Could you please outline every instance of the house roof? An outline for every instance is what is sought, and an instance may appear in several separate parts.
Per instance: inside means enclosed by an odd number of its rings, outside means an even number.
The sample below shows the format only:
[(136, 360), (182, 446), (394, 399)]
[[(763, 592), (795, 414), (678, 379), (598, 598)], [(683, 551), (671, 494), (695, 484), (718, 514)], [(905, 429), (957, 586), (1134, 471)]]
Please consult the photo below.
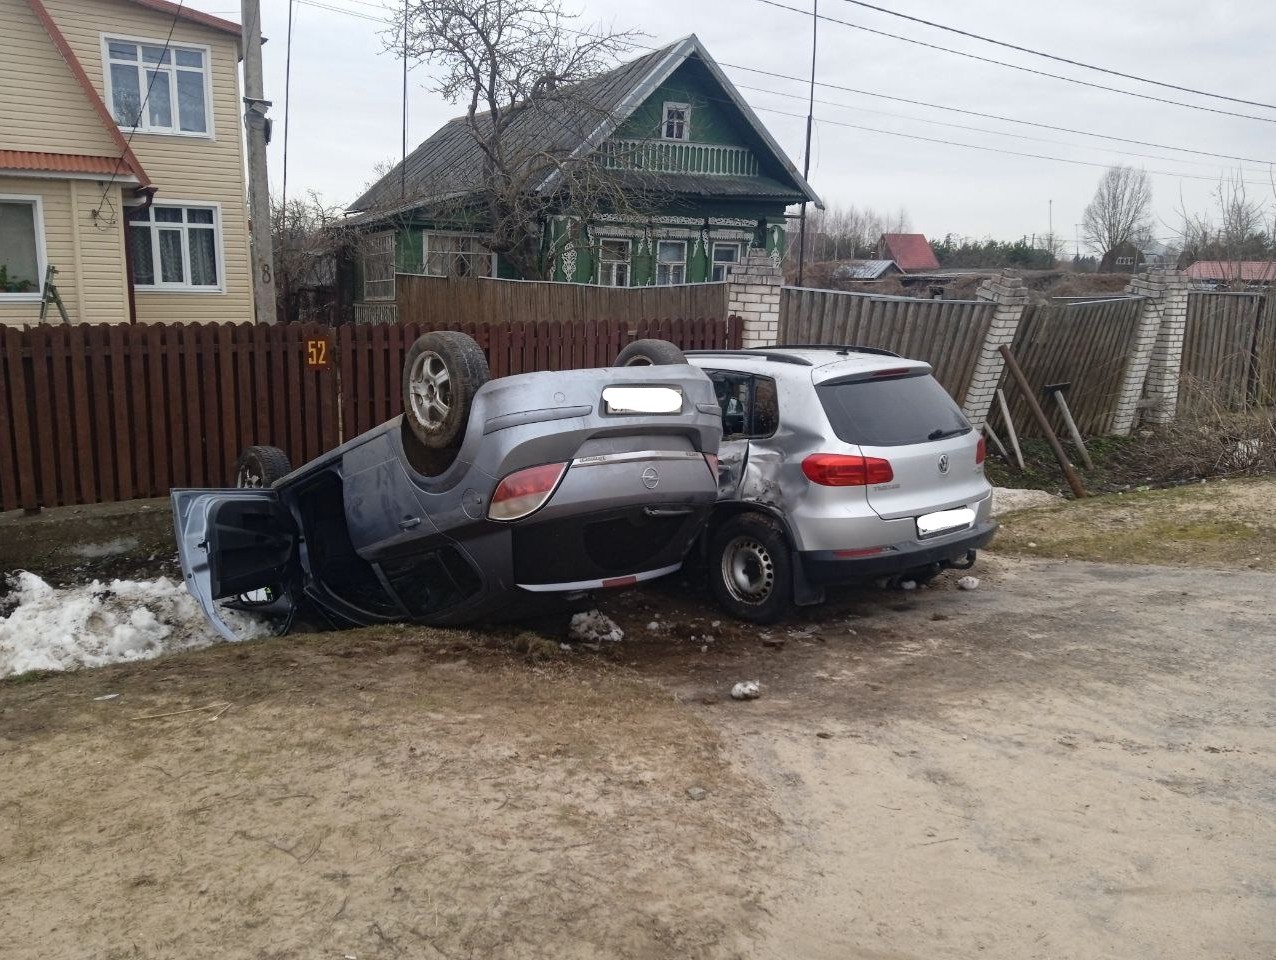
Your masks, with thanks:
[(834, 279), (861, 280), (874, 280), (879, 279), (893, 269), (899, 271), (896, 263), (892, 260), (853, 260), (840, 263), (834, 270), (833, 275)]
[(172, 16), (178, 19), (208, 27), (241, 37), (243, 32), (240, 24), (166, 0), (128, 0), (134, 4)]
[[(806, 198), (820, 205), (820, 200), (694, 34), (572, 87), (537, 110), (523, 112), (508, 127), (502, 142), (513, 155), (536, 156), (543, 167), (526, 171), (535, 190), (548, 193), (560, 183), (560, 166), (545, 159), (561, 161), (586, 155), (603, 143), (676, 69), (693, 57), (698, 59), (722, 87), (763, 149), (774, 157), (791, 186), (769, 177), (739, 177), (654, 173), (643, 174), (645, 181), (662, 190), (709, 195), (764, 196), (798, 202)], [(350, 211), (388, 214), (474, 193), (482, 174), (483, 156), (464, 116), (447, 122), (350, 206)]]
[(99, 174), (105, 177), (114, 176), (125, 181), (134, 181), (134, 177), (118, 156), (103, 156), (9, 150), (0, 149), (0, 170), (17, 170), (41, 172), (88, 174)]
[(1190, 265), (1184, 272), (1189, 279), (1204, 280), (1255, 282), (1276, 282), (1276, 261), (1199, 261)]
[(881, 236), (881, 246), (884, 253), (897, 264), (903, 272), (913, 272), (939, 269), (940, 265), (924, 234), (886, 233)]

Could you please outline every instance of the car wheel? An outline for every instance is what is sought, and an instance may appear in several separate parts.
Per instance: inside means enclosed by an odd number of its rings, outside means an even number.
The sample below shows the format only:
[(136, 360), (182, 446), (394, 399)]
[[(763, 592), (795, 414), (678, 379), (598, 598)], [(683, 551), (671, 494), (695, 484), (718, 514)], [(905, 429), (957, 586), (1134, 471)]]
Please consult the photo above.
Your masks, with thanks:
[(282, 449), (273, 446), (255, 445), (245, 449), (236, 462), (233, 484), (236, 488), (264, 488), (272, 486), (274, 482), (293, 471), (288, 458)]
[(712, 537), (708, 561), (711, 590), (719, 605), (733, 616), (757, 623), (774, 622), (789, 608), (792, 592), (792, 560), (789, 546), (778, 521), (758, 513), (746, 513), (730, 518), (719, 527)]
[(452, 331), (434, 331), (420, 336), (409, 350), (405, 359), (403, 373), (403, 405), (405, 422), (424, 446), (435, 450), (459, 447), (467, 425), (474, 395), (490, 376), (487, 361), (481, 347), (468, 335)]
[(670, 341), (655, 339), (643, 339), (635, 341), (621, 350), (613, 366), (671, 365), (687, 364), (687, 360), (682, 350)]

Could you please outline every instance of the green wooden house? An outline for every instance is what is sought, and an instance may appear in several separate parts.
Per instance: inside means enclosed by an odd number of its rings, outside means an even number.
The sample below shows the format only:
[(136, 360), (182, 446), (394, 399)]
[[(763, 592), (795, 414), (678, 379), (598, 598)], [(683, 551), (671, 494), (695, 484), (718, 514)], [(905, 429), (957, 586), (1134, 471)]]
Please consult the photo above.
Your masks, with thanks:
[[(694, 34), (620, 66), (573, 89), (549, 121), (543, 113), (509, 132), (529, 154), (585, 160), (608, 178), (622, 202), (582, 215), (560, 183), (556, 166), (547, 164), (544, 179), (529, 179), (529, 187), (552, 198), (541, 217), (539, 257), (544, 278), (621, 287), (709, 282), (723, 279), (728, 264), (742, 260), (750, 247), (763, 248), (778, 266), (785, 252), (785, 208), (818, 197)], [(464, 117), (446, 123), (349, 207), (363, 231), (356, 300), (393, 299), (393, 274), (518, 277), (511, 264), (487, 250), (481, 197), (474, 192), (483, 159)]]

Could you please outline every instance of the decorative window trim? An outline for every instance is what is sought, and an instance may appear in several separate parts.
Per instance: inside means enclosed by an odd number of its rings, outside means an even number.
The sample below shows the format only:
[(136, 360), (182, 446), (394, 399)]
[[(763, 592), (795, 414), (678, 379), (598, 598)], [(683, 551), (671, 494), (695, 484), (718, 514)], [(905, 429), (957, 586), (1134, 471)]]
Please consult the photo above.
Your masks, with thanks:
[[(662, 108), (662, 116), (660, 128), (660, 139), (667, 141), (686, 142), (690, 140), (690, 134), (692, 111), (690, 103), (674, 101), (665, 101)], [(680, 122), (670, 120), (669, 115), (671, 109), (682, 111), (681, 130), (681, 136), (671, 136), (668, 132), (671, 124)]]
[[(184, 131), (180, 129), (180, 119), (177, 114), (176, 68), (173, 69), (174, 86), (171, 92), (171, 101), (176, 128), (150, 128), (147, 109), (141, 111), (137, 127), (128, 126), (115, 119), (116, 124), (123, 130), (151, 136), (166, 136), (216, 140), (215, 129), (215, 115), (212, 85), (212, 51), (209, 45), (183, 42), (175, 44), (167, 42), (170, 53), (179, 49), (200, 51), (204, 57), (203, 79), (206, 127), (206, 132)], [(99, 36), (104, 86), (104, 98), (107, 109), (114, 119), (114, 101), (109, 44), (111, 40), (149, 46), (166, 47), (166, 41), (123, 34), (101, 32)]]
[[(227, 292), (224, 253), (224, 231), (222, 219), (222, 204), (217, 201), (192, 200), (165, 198), (164, 202), (155, 202), (150, 207), (152, 219), (146, 222), (152, 237), (152, 251), (154, 268), (158, 278), (161, 270), (161, 262), (158, 235), (160, 222), (153, 219), (155, 209), (183, 208), (211, 209), (213, 216), (214, 254), (218, 283), (214, 285), (195, 285), (188, 282), (174, 283), (133, 284), (134, 291), (140, 294), (168, 294), (223, 295)], [(191, 275), (189, 233), (190, 226), (207, 229), (208, 224), (192, 225), (184, 220), (181, 224), (169, 223), (168, 228), (181, 227), (183, 236), (183, 272), (187, 278)], [(126, 220), (126, 230), (142, 229), (131, 220)], [(126, 231), (125, 242), (130, 242), (130, 236)], [(127, 209), (136, 209), (135, 205)]]
[(37, 269), (36, 287), (34, 291), (9, 293), (0, 291), (0, 303), (19, 303), (40, 302), (43, 297), (44, 280), (47, 268), (47, 259), (45, 241), (45, 231), (43, 215), (43, 199), (40, 195), (8, 194), (0, 193), (0, 202), (23, 203), (31, 203), (33, 207), (33, 222), (35, 238)]
[[(657, 286), (671, 286), (684, 285), (688, 282), (687, 277), (688, 241), (681, 239), (661, 239), (656, 241), (655, 260), (653, 274)], [(676, 244), (682, 247), (682, 256), (680, 261), (661, 261), (659, 254), (660, 244)], [(671, 273), (674, 267), (681, 267), (681, 279), (676, 282), (661, 283), (659, 279), (661, 267), (667, 267)]]

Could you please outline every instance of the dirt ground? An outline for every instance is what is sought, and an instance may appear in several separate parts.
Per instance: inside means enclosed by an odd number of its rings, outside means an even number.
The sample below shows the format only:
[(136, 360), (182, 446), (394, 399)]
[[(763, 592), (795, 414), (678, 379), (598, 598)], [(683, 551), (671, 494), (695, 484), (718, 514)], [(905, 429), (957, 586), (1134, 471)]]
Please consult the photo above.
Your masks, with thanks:
[[(981, 558), (977, 591), (957, 591), (952, 575), (916, 592), (850, 591), (767, 631), (731, 623), (677, 582), (608, 597), (603, 608), (626, 628), (626, 640), (597, 654), (557, 652), (552, 624), (534, 635), (394, 628), (226, 645), (138, 665), (0, 682), (0, 920), (9, 957), (332, 957), (935, 958), (1265, 958), (1276, 956), (1276, 744), (1276, 676), (1270, 608), (1276, 576), (1266, 571), (1181, 569), (1019, 557), (1006, 552)], [(762, 681), (762, 699), (739, 704), (727, 692), (741, 678)], [(1035, 512), (1009, 518), (1007, 546), (1014, 546)]]

